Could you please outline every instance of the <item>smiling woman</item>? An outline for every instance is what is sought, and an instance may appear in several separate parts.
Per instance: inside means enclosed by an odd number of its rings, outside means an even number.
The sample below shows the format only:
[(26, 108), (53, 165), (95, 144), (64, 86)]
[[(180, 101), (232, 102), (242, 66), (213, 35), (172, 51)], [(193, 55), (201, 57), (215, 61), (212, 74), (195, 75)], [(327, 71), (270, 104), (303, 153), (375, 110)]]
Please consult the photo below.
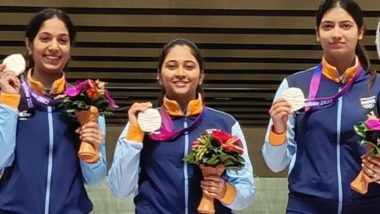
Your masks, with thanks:
[[(262, 150), (264, 158), (271, 171), (278, 172), (289, 166), (288, 180), (289, 184), (289, 195), (286, 213), (369, 213), (380, 209), (380, 187), (378, 183), (380, 179), (380, 157), (365, 157), (366, 147), (360, 144), (361, 139), (355, 134), (354, 125), (365, 120), (371, 111), (379, 112), (380, 88), (380, 79), (372, 67), (363, 47), (360, 43), (364, 35), (364, 24), (362, 11), (355, 1), (349, 0), (327, 0), (319, 6), (316, 19), (316, 38), (323, 50), (323, 56), (320, 64), (304, 71), (296, 73), (284, 79), (276, 93), (274, 101), (269, 111), (270, 119), (264, 144)], [(292, 108), (292, 99), (287, 99), (284, 95), (289, 88), (299, 88), (304, 94), (308, 94), (307, 103), (314, 102), (314, 106), (308, 106), (296, 115)], [(371, 183), (367, 193), (357, 192), (349, 186), (361, 169), (364, 173), (365, 180)]]
[(181, 108), (185, 111), (189, 101), (195, 99), (197, 94), (194, 92), (198, 86), (202, 85), (204, 76), (203, 68), (201, 69), (198, 65), (197, 60), (191, 52), (191, 49), (187, 46), (182, 46), (178, 45), (173, 47), (166, 57), (161, 69), (159, 71), (157, 77), (159, 84), (162, 85), (165, 90), (167, 98), (179, 101)]
[[(152, 108), (152, 102), (134, 103), (128, 111), (129, 122), (121, 133), (117, 143), (114, 158), (109, 174), (109, 187), (115, 196), (124, 197), (134, 194), (135, 198), (136, 213), (197, 213), (197, 208), (203, 194), (210, 198), (215, 199), (215, 213), (232, 213), (232, 210), (242, 210), (249, 206), (253, 199), (255, 192), (252, 167), (249, 157), (247, 145), (239, 124), (231, 115), (205, 106), (201, 87), (204, 79), (203, 60), (199, 50), (195, 44), (188, 40), (182, 39), (175, 39), (165, 45), (160, 55), (157, 72), (157, 79), (163, 90), (163, 94), (158, 100), (158, 106), (162, 119), (162, 127), (155, 133), (144, 133), (139, 126), (137, 116), (148, 109)], [(202, 175), (200, 168), (194, 165), (190, 165), (182, 159), (190, 152), (193, 142), (208, 129), (219, 129), (225, 132), (238, 136), (244, 149), (241, 154), (244, 161), (240, 170), (222, 170), (220, 174)], [(216, 167), (210, 167), (214, 171), (218, 171)]]
[(69, 59), (70, 55), (70, 40), (67, 29), (64, 23), (57, 17), (54, 17), (50, 19), (45, 21), (41, 27), (35, 39), (31, 40), (34, 37), (27, 37), (26, 42), (28, 56), (31, 56), (31, 62), (34, 67), (33, 74), (37, 79), (47, 79), (39, 76), (49, 75), (50, 79), (46, 80), (49, 82), (43, 83), (45, 87), (50, 86), (54, 80), (61, 76), (61, 73), (56, 71), (62, 71), (64, 67), (67, 63)]
[[(100, 118), (99, 121), (89, 122), (82, 126), (57, 107), (59, 103), (54, 97), (62, 95), (67, 85), (64, 73), (64, 69), (70, 57), (71, 46), (75, 38), (75, 32), (73, 24), (67, 14), (60, 10), (54, 9), (46, 9), (34, 15), (27, 27), (25, 42), (28, 54), (29, 64), (25, 74), (18, 76), (7, 63), (0, 64), (0, 85), (1, 89), (0, 98), (0, 156), (0, 169), (3, 173), (0, 179), (0, 213), (89, 213), (93, 206), (86, 192), (84, 184), (94, 184), (105, 178), (106, 170), (105, 148), (104, 144), (105, 124), (104, 118)], [(96, 145), (102, 155), (101, 159), (91, 164), (79, 160), (77, 153), (81, 140)]]

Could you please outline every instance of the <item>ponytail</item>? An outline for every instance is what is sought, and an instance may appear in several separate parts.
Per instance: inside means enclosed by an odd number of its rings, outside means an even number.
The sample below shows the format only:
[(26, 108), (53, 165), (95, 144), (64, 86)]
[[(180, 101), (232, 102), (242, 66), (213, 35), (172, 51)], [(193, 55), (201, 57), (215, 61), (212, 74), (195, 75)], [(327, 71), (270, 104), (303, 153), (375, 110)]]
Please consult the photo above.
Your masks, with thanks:
[(358, 43), (356, 47), (356, 51), (355, 51), (357, 56), (358, 56), (360, 63), (365, 71), (369, 73), (371, 76), (370, 80), (369, 81), (369, 87), (372, 87), (376, 78), (376, 71), (375, 69), (371, 67), (371, 64), (368, 56), (366, 53), (365, 49), (362, 45)]

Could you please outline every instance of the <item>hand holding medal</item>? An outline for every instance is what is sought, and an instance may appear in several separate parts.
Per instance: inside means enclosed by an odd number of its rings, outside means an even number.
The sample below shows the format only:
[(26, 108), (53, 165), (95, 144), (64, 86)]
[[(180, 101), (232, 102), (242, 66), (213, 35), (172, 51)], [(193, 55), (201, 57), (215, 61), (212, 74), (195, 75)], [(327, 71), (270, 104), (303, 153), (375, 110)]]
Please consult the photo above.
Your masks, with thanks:
[(156, 109), (148, 108), (148, 109), (138, 114), (138, 123), (142, 131), (150, 133), (155, 132), (159, 130), (161, 126), (161, 117), (160, 112)]
[(305, 109), (305, 112), (309, 111), (311, 108), (316, 109), (320, 109), (325, 108), (331, 106), (336, 103), (338, 99), (350, 90), (353, 83), (357, 80), (361, 73), (363, 69), (360, 65), (357, 67), (354, 75), (343, 87), (339, 92), (332, 96), (322, 97), (317, 97), (320, 82), (322, 74), (322, 66), (321, 64), (314, 70), (310, 85), (308, 98), (306, 100), (301, 89), (293, 87), (286, 89), (281, 97), (285, 98), (292, 106), (292, 112), (297, 111), (301, 109)]
[(289, 88), (283, 92), (282, 97), (288, 101), (291, 106), (292, 113), (293, 112), (295, 112), (305, 107), (305, 98), (303, 93), (301, 89), (293, 87)]
[(3, 64), (5, 64), (6, 68), (4, 69), (14, 72), (17, 76), (24, 72), (26, 67), (26, 63), (25, 60), (21, 54), (14, 54), (10, 55), (3, 60)]
[(275, 131), (279, 133), (281, 133), (286, 127), (286, 123), (289, 115), (305, 108), (305, 102), (306, 100), (302, 91), (300, 88), (292, 87), (287, 89), (282, 94), (280, 99), (275, 100), (269, 112), (274, 124)]
[(143, 132), (152, 133), (157, 131), (161, 128), (162, 121), (160, 113), (157, 109), (153, 109), (152, 107), (152, 103), (150, 102), (135, 102), (130, 108), (128, 112), (129, 123), (138, 124), (140, 128)]
[(20, 54), (12, 54), (4, 59), (1, 66), (0, 70), (1, 84), (0, 82), (1, 90), (6, 93), (17, 94), (20, 88), (20, 82), (17, 77), (19, 75), (25, 71), (26, 63), (22, 55)]

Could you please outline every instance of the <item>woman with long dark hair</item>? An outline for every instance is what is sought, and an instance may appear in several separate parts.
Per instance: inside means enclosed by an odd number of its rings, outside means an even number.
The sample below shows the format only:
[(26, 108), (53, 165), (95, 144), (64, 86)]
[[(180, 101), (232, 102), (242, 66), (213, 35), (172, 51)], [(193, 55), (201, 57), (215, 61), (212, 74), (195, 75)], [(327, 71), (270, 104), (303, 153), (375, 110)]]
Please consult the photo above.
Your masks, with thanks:
[[(371, 66), (368, 58), (360, 42), (363, 38), (365, 30), (362, 11), (358, 4), (351, 0), (327, 0), (320, 5), (316, 19), (316, 37), (323, 50), (323, 55), (321, 63), (315, 67), (294, 74), (286, 78), (281, 84), (275, 96), (273, 104), (269, 111), (271, 117), (262, 151), (267, 164), (272, 171), (277, 172), (289, 167), (289, 195), (287, 213), (373, 213), (380, 209), (380, 186), (377, 182), (380, 178), (380, 158), (363, 156), (366, 152), (366, 147), (360, 144), (360, 138), (355, 132), (353, 126), (367, 119), (367, 115), (372, 111), (378, 113), (379, 105), (380, 80)], [(290, 103), (292, 95), (288, 99), (281, 97), (290, 88), (297, 88), (304, 94), (309, 95), (303, 112), (294, 112), (294, 103)], [(370, 182), (367, 193), (363, 194), (355, 191), (350, 185), (362, 169), (365, 179)]]
[[(68, 15), (61, 10), (53, 9), (45, 9), (35, 15), (27, 26), (25, 42), (27, 50), (29, 65), (25, 73), (18, 77), (5, 63), (0, 65), (0, 170), (4, 170), (0, 182), (0, 213), (17, 213), (21, 214), (42, 213), (60, 214), (65, 213), (91, 213), (93, 206), (85, 190), (84, 184), (95, 184), (106, 177), (106, 165), (104, 139), (105, 129), (105, 120), (101, 116), (98, 122), (88, 122), (82, 126), (57, 107), (59, 103), (54, 97), (63, 94), (67, 84), (64, 73), (64, 69), (70, 58), (70, 51), (76, 35), (73, 23)], [(88, 163), (80, 160), (77, 154), (81, 140), (98, 146), (102, 154), (100, 160), (94, 163)]]

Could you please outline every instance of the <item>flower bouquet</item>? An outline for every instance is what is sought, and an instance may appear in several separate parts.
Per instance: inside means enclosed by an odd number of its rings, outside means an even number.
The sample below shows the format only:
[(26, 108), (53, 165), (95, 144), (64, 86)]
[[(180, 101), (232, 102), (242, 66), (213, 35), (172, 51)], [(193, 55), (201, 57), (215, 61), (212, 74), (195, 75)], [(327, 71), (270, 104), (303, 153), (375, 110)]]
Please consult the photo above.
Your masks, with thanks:
[[(74, 86), (68, 86), (63, 94), (56, 97), (56, 99), (63, 99), (61, 104), (58, 106), (66, 112), (71, 116), (76, 117), (82, 126), (89, 122), (96, 122), (100, 114), (111, 114), (114, 109), (118, 107), (110, 96), (106, 88), (105, 87), (105, 83), (98, 80), (91, 80), (89, 79), (81, 82), (77, 82)], [(94, 163), (99, 160), (99, 156), (98, 149), (99, 145), (94, 145), (88, 142), (81, 142), (81, 144), (78, 153), (79, 158), (84, 161), (88, 163)]]
[[(367, 151), (366, 156), (375, 156), (380, 154), (380, 121), (378, 117), (373, 113), (375, 112), (370, 112), (367, 116), (367, 120), (360, 123), (354, 127), (355, 132), (361, 137), (361, 144), (367, 145)], [(365, 181), (364, 175), (362, 169), (356, 178), (351, 183), (351, 188), (359, 193), (364, 194), (368, 191), (368, 182)]]
[[(225, 169), (229, 169), (238, 170), (244, 166), (245, 162), (242, 156), (244, 150), (243, 145), (239, 138), (228, 133), (220, 130), (213, 129), (209, 129), (193, 142), (191, 151), (183, 160), (189, 163), (199, 165), (206, 165), (201, 168), (203, 176), (213, 175), (217, 175), (219, 176), (223, 173)], [(215, 213), (214, 204), (213, 199), (203, 195), (202, 199), (197, 209), (199, 213)]]

